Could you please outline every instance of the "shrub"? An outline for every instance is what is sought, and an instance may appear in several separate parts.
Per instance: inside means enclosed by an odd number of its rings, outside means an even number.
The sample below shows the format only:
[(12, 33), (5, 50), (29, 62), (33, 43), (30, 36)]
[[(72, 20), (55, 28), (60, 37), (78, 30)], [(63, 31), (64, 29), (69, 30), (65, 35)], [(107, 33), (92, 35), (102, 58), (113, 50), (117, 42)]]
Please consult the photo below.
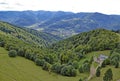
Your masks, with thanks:
[(100, 71), (100, 67), (98, 67), (96, 71), (96, 76), (99, 77), (100, 77), (101, 72)]
[(105, 73), (103, 79), (103, 81), (111, 81), (113, 78), (112, 70), (110, 69), (108, 69)]
[(65, 76), (76, 76), (77, 74), (77, 73), (74, 67), (70, 65), (68, 66), (66, 66), (61, 69), (61, 74)]
[(11, 57), (16, 57), (17, 55), (17, 54), (16, 50), (10, 50), (8, 54), (10, 58)]
[(36, 65), (41, 66), (43, 66), (45, 62), (45, 60), (37, 58), (35, 60)]

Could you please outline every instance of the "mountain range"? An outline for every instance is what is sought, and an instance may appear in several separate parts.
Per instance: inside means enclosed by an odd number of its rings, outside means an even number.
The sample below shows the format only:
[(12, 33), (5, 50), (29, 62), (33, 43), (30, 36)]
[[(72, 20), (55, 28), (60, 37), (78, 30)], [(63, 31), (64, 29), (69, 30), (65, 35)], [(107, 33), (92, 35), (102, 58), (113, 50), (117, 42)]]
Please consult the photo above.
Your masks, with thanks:
[(48, 11), (0, 11), (0, 20), (8, 22), (21, 27), (26, 27), (30, 28), (44, 32), (50, 33), (54, 35), (56, 35), (62, 38), (66, 38), (79, 33), (95, 29), (100, 28), (102, 28), (110, 30), (116, 30), (120, 29), (120, 15), (108, 15), (100, 13), (80, 13), (64, 12), (60, 11), (56, 12)]

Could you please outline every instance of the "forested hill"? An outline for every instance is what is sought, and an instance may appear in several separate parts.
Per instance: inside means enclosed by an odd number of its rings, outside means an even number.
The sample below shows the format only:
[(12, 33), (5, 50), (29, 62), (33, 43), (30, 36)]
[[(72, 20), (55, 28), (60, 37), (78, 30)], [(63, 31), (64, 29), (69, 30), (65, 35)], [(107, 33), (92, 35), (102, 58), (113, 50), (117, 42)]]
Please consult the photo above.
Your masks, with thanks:
[(64, 52), (68, 50), (70, 50), (76, 52), (89, 53), (87, 52), (102, 50), (110, 50), (115, 48), (118, 43), (120, 43), (120, 36), (117, 34), (109, 30), (101, 29), (95, 29), (97, 30), (93, 30), (91, 31), (82, 33), (69, 38), (59, 42), (60, 43), (53, 44), (52, 48), (58, 51), (60, 51)]
[(26, 28), (23, 28), (17, 27), (8, 23), (0, 21), (0, 31), (6, 33), (4, 34), (9, 35), (16, 38), (21, 40), (25, 42), (30, 44), (35, 45), (42, 47), (46, 47), (47, 46), (51, 43), (51, 45), (54, 41), (55, 42), (61, 38), (59, 38), (53, 35), (46, 33), (38, 32), (38, 31)]

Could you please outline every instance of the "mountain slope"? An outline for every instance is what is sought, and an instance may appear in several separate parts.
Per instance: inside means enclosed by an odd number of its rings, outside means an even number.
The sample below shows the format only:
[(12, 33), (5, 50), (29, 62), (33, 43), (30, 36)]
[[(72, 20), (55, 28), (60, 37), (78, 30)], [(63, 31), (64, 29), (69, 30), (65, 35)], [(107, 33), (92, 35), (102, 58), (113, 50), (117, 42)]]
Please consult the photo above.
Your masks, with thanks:
[(61, 11), (57, 12), (43, 11), (0, 11), (0, 20), (8, 22), (14, 24), (18, 26), (24, 27), (25, 26), (30, 26), (37, 23), (42, 23), (42, 22), (52, 18), (62, 16), (62, 15), (73, 14), (69, 12), (63, 12)]
[(114, 30), (120, 29), (120, 23), (119, 25), (120, 20), (120, 16), (111, 15), (107, 15), (99, 13), (78, 13), (76, 14), (68, 15), (55, 18), (52, 19), (40, 24), (39, 27), (35, 28), (36, 29), (44, 29), (44, 31), (54, 33), (52, 34), (60, 35), (62, 37), (68, 37), (77, 33), (83, 32), (99, 28), (103, 28), (107, 29)]
[(58, 40), (59, 38), (56, 37), (50, 34), (46, 33), (42, 33), (35, 30), (28, 29), (24, 29), (19, 27), (14, 26), (8, 23), (0, 21), (0, 30), (5, 33), (17, 38), (21, 40), (30, 44), (31, 44), (35, 45), (33, 44), (37, 45), (41, 47), (45, 47), (49, 45), (49, 44)]
[(10, 23), (14, 24), (18, 26), (27, 27), (37, 30), (42, 31), (56, 35), (63, 38), (69, 37), (76, 34), (83, 32), (88, 31), (99, 28), (102, 28), (111, 30), (115, 30), (120, 29), (120, 15), (109, 15), (98, 13), (78, 13), (64, 12), (60, 11), (56, 12), (44, 11), (0, 11), (0, 20), (9, 22)]
[(116, 47), (116, 45), (120, 42), (120, 38), (119, 35), (111, 31), (103, 29), (97, 29), (95, 30), (94, 30), (87, 32), (82, 33), (69, 38), (59, 42), (60, 43), (53, 44), (53, 49), (60, 51), (71, 50), (77, 52), (87, 52), (85, 53), (93, 51), (106, 50), (110, 50)]

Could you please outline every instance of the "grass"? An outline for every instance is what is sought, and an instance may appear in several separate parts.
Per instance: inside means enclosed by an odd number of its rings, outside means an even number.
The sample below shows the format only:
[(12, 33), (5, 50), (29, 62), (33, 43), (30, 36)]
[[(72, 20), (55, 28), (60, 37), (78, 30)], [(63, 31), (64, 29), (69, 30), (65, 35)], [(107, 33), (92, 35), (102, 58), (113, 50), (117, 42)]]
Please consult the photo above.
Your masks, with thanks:
[(117, 69), (112, 66), (106, 66), (106, 67), (101, 69), (101, 76), (100, 77), (96, 77), (96, 76), (89, 81), (103, 81), (103, 77), (105, 72), (110, 68), (112, 69), (113, 75), (113, 81), (115, 81), (120, 80), (120, 67), (118, 68)]
[(55, 74), (56, 73), (52, 73), (50, 74), (49, 72), (42, 70), (42, 68), (38, 66), (35, 65), (34, 62), (31, 61), (21, 57), (11, 58), (7, 55), (7, 51), (2, 48), (0, 48), (0, 81), (78, 81), (81, 76), (84, 77), (86, 77), (86, 74), (79, 74), (78, 76), (74, 77), (67, 77)]
[[(89, 74), (87, 73), (80, 74), (78, 73), (79, 74), (75, 77), (67, 77), (59, 75), (54, 73), (50, 73), (46, 71), (42, 70), (42, 68), (38, 66), (35, 65), (34, 62), (31, 61), (24, 58), (18, 56), (15, 58), (10, 58), (7, 53), (9, 53), (6, 50), (0, 47), (0, 81), (79, 81), (80, 78), (82, 78), (82, 79), (89, 76)], [(114, 80), (115, 81), (119, 79), (120, 79), (120, 68), (116, 69), (115, 68), (111, 66), (108, 66), (104, 68), (103, 67), (101, 77), (97, 78), (98, 77), (95, 77), (89, 81), (102, 81), (102, 76), (103, 78), (104, 73), (108, 68), (112, 68), (114, 77), (113, 76)], [(87, 59), (91, 58), (89, 57), (95, 54), (96, 55), (103, 53), (107, 55), (110, 52), (108, 51), (101, 51), (97, 52), (93, 52), (87, 55), (86, 58)], [(84, 58), (82, 61), (85, 60)]]

